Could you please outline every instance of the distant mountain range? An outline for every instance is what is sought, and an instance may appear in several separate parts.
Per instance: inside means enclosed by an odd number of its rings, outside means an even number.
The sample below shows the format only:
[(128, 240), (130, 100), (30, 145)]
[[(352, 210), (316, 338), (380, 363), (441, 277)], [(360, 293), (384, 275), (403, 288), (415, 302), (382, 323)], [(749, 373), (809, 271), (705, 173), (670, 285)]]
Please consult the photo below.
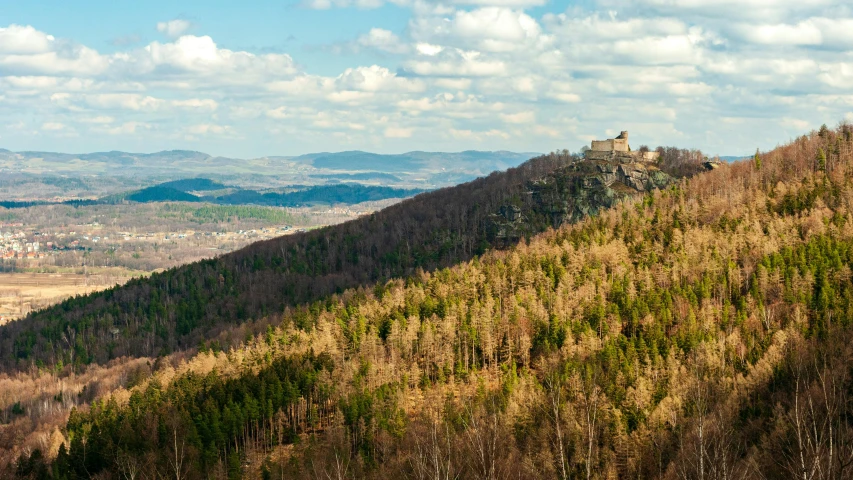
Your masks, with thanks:
[(417, 151), (398, 154), (379, 154), (361, 151), (325, 152), (295, 156), (272, 156), (249, 159), (242, 159), (214, 156), (202, 152), (181, 150), (164, 151), (152, 153), (133, 153), (117, 151), (76, 154), (30, 151), (14, 152), (0, 149), (0, 171), (46, 175), (44, 174), (75, 176), (93, 175), (104, 176), (177, 178), (200, 175), (213, 176), (276, 176), (313, 183), (359, 180), (371, 180), (382, 183), (433, 183), (437, 186), (454, 184), (515, 166), (538, 154), (526, 152), (521, 153), (505, 151), (467, 151), (455, 153)]
[(424, 192), (424, 189), (407, 189), (382, 186), (356, 184), (358, 183), (308, 186), (293, 186), (287, 192), (260, 192), (255, 190), (232, 187), (204, 178), (191, 178), (167, 182), (141, 189), (110, 195), (94, 200), (38, 201), (0, 201), (0, 208), (24, 208), (41, 205), (60, 204), (79, 206), (102, 204), (114, 204), (131, 202), (142, 203), (171, 202), (204, 202), (228, 205), (257, 205), (287, 207), (309, 206), (320, 204), (352, 204), (396, 198), (406, 198)]
[[(321, 185), (308, 187), (285, 193), (271, 192), (263, 193), (253, 190), (237, 189), (222, 195), (197, 195), (190, 193), (186, 187), (194, 181), (198, 182), (207, 179), (193, 179), (166, 183), (121, 195), (103, 198), (100, 203), (111, 203), (125, 201), (144, 203), (163, 202), (206, 202), (230, 205), (257, 205), (293, 207), (320, 204), (356, 204), (369, 201), (377, 201), (392, 198), (406, 198), (423, 192), (423, 189), (402, 189), (380, 186), (353, 184)], [(191, 188), (192, 191), (218, 190), (218, 188)], [(221, 185), (207, 180), (212, 184)]]
[(191, 178), (189, 179), (182, 179), (163, 183), (159, 185), (161, 187), (170, 188), (184, 192), (199, 191), (210, 191), (228, 188), (229, 187), (221, 183), (204, 178)]

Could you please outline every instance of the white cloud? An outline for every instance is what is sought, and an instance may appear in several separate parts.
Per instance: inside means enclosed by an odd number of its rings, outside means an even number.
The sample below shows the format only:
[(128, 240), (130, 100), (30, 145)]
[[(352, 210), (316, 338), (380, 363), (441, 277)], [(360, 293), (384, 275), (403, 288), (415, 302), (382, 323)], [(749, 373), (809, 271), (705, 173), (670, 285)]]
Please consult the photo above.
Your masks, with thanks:
[(333, 112), (325, 111), (305, 115), (305, 118), (311, 120), (311, 125), (322, 130), (335, 130), (342, 134), (341, 130), (354, 131), (365, 131), (367, 128), (363, 122), (353, 120), (359, 117), (351, 112), (338, 110)]
[(449, 131), (452, 136), (458, 139), (468, 139), (474, 137), (474, 132), (469, 129), (461, 130), (451, 128)]
[(143, 130), (152, 130), (152, 125), (142, 122), (129, 121), (113, 127), (111, 127), (95, 130), (110, 135), (132, 135)]
[(58, 131), (63, 130), (67, 128), (63, 123), (57, 122), (46, 122), (42, 124), (42, 130), (51, 131)]
[(587, 38), (592, 42), (605, 39), (609, 40), (628, 39), (644, 36), (655, 35), (675, 35), (687, 33), (688, 27), (682, 20), (671, 18), (649, 18), (637, 17), (621, 19), (614, 15), (602, 17), (598, 12), (587, 16), (562, 13), (557, 15), (547, 14), (543, 17), (545, 24), (562, 38), (571, 38), (577, 41)]
[(384, 130), (384, 136), (388, 138), (409, 138), (412, 136), (413, 130), (409, 128), (389, 127)]
[(781, 119), (780, 119), (779, 123), (784, 127), (792, 127), (798, 130), (804, 132), (810, 129), (811, 125), (808, 121), (801, 119), (786, 117)]
[(438, 78), (434, 80), (434, 84), (439, 87), (454, 90), (467, 90), (471, 88), (472, 80), (468, 78)]
[(423, 42), (421, 42), (416, 45), (416, 49), (419, 54), (428, 56), (432, 56), (436, 55), (442, 51), (443, 47), (439, 45), (435, 45)]
[(692, 83), (680, 82), (678, 83), (672, 83), (668, 85), (668, 89), (673, 95), (680, 96), (687, 96), (691, 97), (709, 95), (714, 91), (715, 88), (703, 82)]
[(838, 0), (627, 0), (599, 0), (602, 6), (622, 9), (630, 5), (641, 11), (649, 11), (651, 15), (664, 13), (670, 15), (694, 16), (693, 18), (708, 20), (720, 19), (741, 21), (747, 19), (754, 21), (769, 21), (781, 19), (793, 15), (802, 17), (800, 13), (835, 6), (840, 7)]
[(456, 0), (454, 3), (462, 5), (478, 5), (504, 7), (532, 7), (546, 5), (548, 0)]
[(450, 129), (449, 132), (452, 137), (458, 139), (467, 141), (480, 142), (494, 141), (497, 138), (504, 139), (509, 139), (511, 136), (506, 132), (496, 129), (476, 131), (469, 129)]
[(358, 38), (357, 44), (364, 47), (373, 48), (389, 53), (402, 54), (409, 51), (409, 46), (404, 42), (395, 34), (391, 31), (379, 28), (373, 28), (367, 33)]
[(154, 111), (158, 110), (166, 104), (164, 100), (150, 96), (138, 94), (116, 93), (103, 93), (105, 94), (84, 95), (79, 97), (85, 105), (98, 109), (113, 110)]
[(637, 64), (655, 65), (660, 64), (685, 64), (698, 63), (701, 58), (701, 50), (696, 48), (695, 43), (689, 37), (681, 35), (680, 36), (648, 37), (631, 40), (621, 40), (613, 43), (613, 52), (622, 58), (629, 60)]
[(504, 108), (504, 104), (500, 102), (482, 102), (476, 95), (460, 93), (454, 94), (447, 93), (438, 94), (430, 98), (426, 97), (415, 99), (400, 100), (396, 106), (410, 115), (416, 116), (427, 114), (443, 117), (460, 119), (493, 118), (497, 112), (501, 112)]
[(365, 92), (377, 92), (381, 91), (386, 92), (393, 91), (416, 92), (423, 91), (425, 87), (421, 80), (399, 77), (388, 69), (377, 65), (373, 65), (369, 67), (348, 68), (336, 79), (335, 83), (340, 90), (351, 90)]
[(532, 7), (546, 5), (548, 0), (303, 0), (302, 4), (308, 8), (320, 10), (327, 10), (333, 8), (348, 8), (373, 9), (388, 4), (410, 7), (417, 13), (443, 14), (452, 11), (452, 6), (456, 5), (463, 6), (491, 6), (514, 7)]
[(805, 20), (792, 24), (787, 23), (767, 24), (751, 24), (743, 23), (735, 27), (734, 31), (738, 33), (746, 40), (753, 43), (771, 46), (823, 46), (831, 48), (853, 48), (853, 19), (845, 18), (835, 19), (818, 17)]
[(543, 36), (541, 28), (537, 21), (522, 11), (499, 7), (484, 7), (469, 11), (461, 10), (455, 12), (453, 16), (448, 18), (439, 16), (418, 18), (412, 21), (410, 27), (414, 38), (420, 41), (418, 51), (423, 54), (433, 55), (437, 53), (432, 45), (452, 43), (464, 48), (486, 52), (508, 52), (534, 48), (550, 41), (547, 36)]
[(268, 54), (258, 55), (243, 51), (235, 51), (219, 48), (210, 36), (185, 35), (170, 43), (153, 42), (141, 50), (120, 56), (117, 60), (120, 66), (135, 74), (156, 75), (165, 78), (176, 76), (217, 76), (220, 83), (229, 84), (254, 83), (261, 79), (290, 76), (297, 71), (291, 57), (286, 54)]
[(85, 123), (96, 124), (110, 124), (115, 121), (114, 117), (103, 115), (100, 115), (92, 117), (82, 117), (77, 120)]
[(284, 119), (289, 117), (286, 107), (282, 106), (277, 108), (268, 110), (266, 111), (266, 115), (271, 118), (278, 119)]
[(212, 124), (198, 124), (187, 127), (186, 131), (190, 134), (197, 135), (209, 135), (213, 134), (217, 135), (230, 134), (234, 133), (232, 126)]
[(550, 97), (561, 102), (570, 103), (578, 103), (581, 101), (581, 97), (578, 94), (565, 92), (557, 92), (550, 95)]
[(818, 45), (822, 43), (822, 36), (820, 31), (814, 24), (802, 22), (797, 25), (787, 25), (783, 24), (769, 25), (742, 25), (743, 36), (752, 42), (771, 45)]
[(202, 99), (190, 98), (192, 99), (180, 100), (175, 100), (171, 102), (171, 105), (181, 108), (214, 111), (218, 109), (218, 104), (215, 100), (209, 99)]
[(84, 46), (77, 46), (63, 45), (60, 49), (29, 54), (25, 53), (0, 54), (0, 72), (6, 72), (15, 75), (67, 75), (94, 76), (105, 72), (109, 66), (109, 59), (94, 50)]
[(191, 26), (190, 22), (180, 19), (175, 19), (164, 22), (158, 22), (156, 26), (157, 30), (162, 33), (171, 38), (177, 38), (186, 32)]
[(566, 134), (559, 129), (542, 125), (536, 125), (533, 129), (534, 133), (541, 136), (545, 136), (557, 139), (562, 137)]
[(382, 6), (385, 2), (382, 0), (305, 0), (303, 3), (306, 7), (319, 10), (327, 10), (334, 7), (339, 8), (354, 7), (364, 9), (373, 9)]
[(500, 117), (504, 122), (514, 124), (522, 124), (531, 123), (535, 122), (535, 112), (531, 111), (524, 112), (520, 112), (511, 114), (500, 114)]
[(31, 26), (22, 26), (13, 24), (5, 28), (0, 27), (0, 53), (7, 54), (35, 54), (48, 52), (52, 49), (55, 42), (55, 38), (37, 30)]
[(421, 58), (405, 62), (404, 67), (413, 73), (424, 76), (465, 77), (498, 76), (505, 74), (508, 66), (501, 60), (482, 59), (481, 51), (466, 51), (458, 49), (444, 50), (428, 60)]
[(329, 93), (326, 97), (329, 101), (337, 103), (346, 103), (354, 106), (356, 105), (363, 104), (373, 99), (374, 95), (372, 92), (348, 90), (341, 91), (336, 91)]
[[(786, 1), (730, 0), (599, 0), (549, 15), (531, 7), (542, 0), (392, 0), (411, 16), (407, 21), (366, 27), (347, 40), (315, 49), (308, 66), (299, 65), (286, 53), (221, 47), (213, 37), (189, 34), (189, 25), (160, 26), (165, 38), (142, 46), (115, 45), (105, 52), (22, 25), (0, 28), (0, 115), (7, 124), (24, 122), (19, 134), (41, 139), (77, 133), (95, 146), (103, 135), (129, 135), (171, 146), (177, 141), (199, 142), (194, 149), (226, 139), (234, 149), (281, 149), (282, 153), (340, 149), (429, 148), (468, 148), (470, 144), (529, 151), (582, 146), (589, 136), (601, 137), (608, 130), (630, 129), (639, 143), (677, 143), (686, 147), (706, 147), (713, 153), (737, 153), (746, 146), (773, 146), (779, 139), (765, 124), (799, 130), (797, 126), (831, 124), (853, 110), (853, 7), (835, 7), (821, 0)], [(374, 8), (380, 1), (326, 0), (313, 6)], [(49, 122), (67, 126), (60, 130), (44, 130)]]

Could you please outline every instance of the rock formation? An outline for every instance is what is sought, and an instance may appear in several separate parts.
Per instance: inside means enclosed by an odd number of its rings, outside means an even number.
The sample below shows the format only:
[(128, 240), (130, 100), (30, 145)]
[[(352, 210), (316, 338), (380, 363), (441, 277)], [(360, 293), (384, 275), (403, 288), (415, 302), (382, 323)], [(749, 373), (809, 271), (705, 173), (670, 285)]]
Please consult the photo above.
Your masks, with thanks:
[(661, 188), (673, 183), (676, 179), (658, 169), (656, 152), (631, 152), (627, 143), (627, 131), (615, 139), (593, 142), (591, 150), (586, 151), (583, 158), (578, 158), (544, 177), (530, 183), (527, 197), (518, 199), (515, 204), (503, 206), (490, 217), (488, 227), (495, 238), (515, 241), (529, 234), (544, 223), (556, 228), (565, 223), (576, 222), (587, 216), (595, 214), (633, 196)]

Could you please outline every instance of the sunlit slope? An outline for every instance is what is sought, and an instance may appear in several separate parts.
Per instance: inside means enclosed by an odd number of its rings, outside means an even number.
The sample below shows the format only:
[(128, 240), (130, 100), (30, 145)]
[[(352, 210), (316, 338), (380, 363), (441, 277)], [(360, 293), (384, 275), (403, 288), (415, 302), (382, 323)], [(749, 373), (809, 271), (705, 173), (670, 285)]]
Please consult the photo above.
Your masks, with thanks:
[[(427, 470), (451, 478), (676, 478), (787, 477), (820, 470), (829, 478), (847, 478), (853, 456), (853, 406), (849, 402), (853, 301), (853, 216), (853, 129), (814, 133), (758, 158), (723, 167), (573, 225), (539, 235), (506, 251), (493, 251), (453, 267), (356, 290), (286, 313), (275, 327), (228, 354), (201, 353), (189, 366), (190, 374), (157, 377), (128, 397), (124, 392), (69, 421), (70, 453), (59, 456), (66, 473), (121, 471), (110, 459), (122, 454), (166, 471), (178, 437), (189, 476), (261, 474), (243, 462), (258, 453), (267, 472), (300, 478), (340, 474), (347, 478), (429, 478)], [(298, 434), (317, 434), (316, 441), (302, 442), (283, 458), (280, 446), (292, 443)], [(99, 442), (83, 444), (87, 434)]]
[[(99, 294), (78, 298), (32, 315), (0, 331), (1, 362), (8, 367), (18, 366), (101, 363), (120, 356), (156, 356), (194, 347), (217, 336), (233, 326), (283, 311), (285, 307), (317, 300), (329, 294), (391, 278), (409, 276), (422, 269), (427, 271), (464, 261), (491, 248), (508, 246), (524, 238), (610, 207), (634, 195), (669, 184), (673, 179), (655, 165), (615, 165), (554, 154), (530, 160), (518, 167), (454, 187), (422, 194), (372, 215), (333, 227), (258, 243), (234, 253), (160, 273)], [(630, 170), (632, 177), (617, 175), (621, 168)]]
[[(333, 227), (259, 243), (229, 255), (181, 267), (95, 295), (73, 299), (0, 329), (1, 362), (8, 367), (42, 364), (103, 362), (121, 355), (155, 356), (195, 345), (227, 326), (283, 310), (285, 306), (313, 300), (343, 289), (416, 272), (417, 268), (429, 269), (450, 265), (485, 250), (493, 239), (488, 235), (486, 219), (503, 205), (524, 192), (529, 181), (545, 176), (569, 160), (555, 156), (531, 160), (523, 166), (455, 187), (423, 194), (370, 216)], [(540, 223), (529, 228), (540, 231), (548, 225)]]

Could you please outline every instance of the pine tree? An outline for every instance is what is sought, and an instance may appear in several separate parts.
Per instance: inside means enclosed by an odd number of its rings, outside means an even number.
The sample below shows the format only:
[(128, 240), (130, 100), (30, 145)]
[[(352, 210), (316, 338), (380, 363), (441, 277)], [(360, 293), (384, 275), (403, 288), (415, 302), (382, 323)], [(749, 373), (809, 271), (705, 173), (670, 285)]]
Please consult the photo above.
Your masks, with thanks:
[(825, 152), (824, 152), (823, 148), (819, 148), (816, 160), (817, 160), (817, 167), (818, 171), (826, 171), (826, 161), (827, 161)]

